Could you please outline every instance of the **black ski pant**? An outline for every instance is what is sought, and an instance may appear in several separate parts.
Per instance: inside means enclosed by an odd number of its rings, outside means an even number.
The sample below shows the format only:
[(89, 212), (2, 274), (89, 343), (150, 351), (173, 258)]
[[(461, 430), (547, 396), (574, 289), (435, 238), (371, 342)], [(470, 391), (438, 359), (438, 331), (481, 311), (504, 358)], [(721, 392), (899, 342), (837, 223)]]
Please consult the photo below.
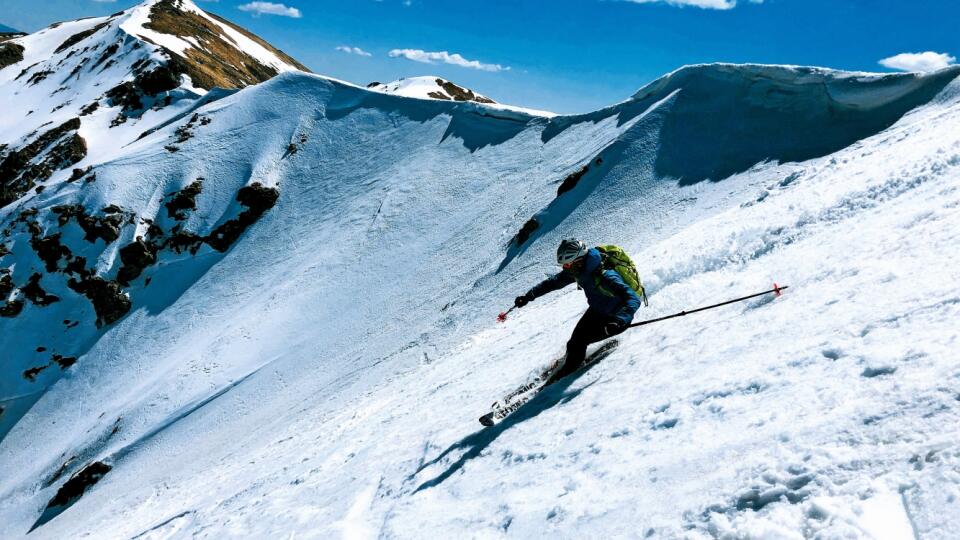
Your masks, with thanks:
[(608, 338), (604, 331), (604, 326), (612, 321), (611, 317), (590, 308), (582, 316), (575, 327), (566, 347), (566, 356), (563, 365), (551, 378), (551, 383), (572, 373), (579, 369), (585, 361), (586, 351), (588, 345)]

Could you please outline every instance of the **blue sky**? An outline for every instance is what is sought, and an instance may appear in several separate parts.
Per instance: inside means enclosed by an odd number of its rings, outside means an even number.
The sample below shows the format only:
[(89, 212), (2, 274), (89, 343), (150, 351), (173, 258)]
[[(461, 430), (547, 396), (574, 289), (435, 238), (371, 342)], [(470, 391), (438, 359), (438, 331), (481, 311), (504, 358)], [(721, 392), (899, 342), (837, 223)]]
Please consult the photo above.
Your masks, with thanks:
[[(477, 0), (470, 2), (427, 0), (286, 0), (256, 7), (248, 0), (195, 1), (199, 6), (245, 26), (320, 73), (361, 84), (427, 74), (444, 77), (506, 103), (563, 112), (585, 112), (625, 99), (642, 85), (684, 64), (719, 61), (817, 65), (849, 70), (892, 71), (878, 62), (902, 53), (935, 52), (939, 57), (925, 57), (936, 65), (960, 56), (960, 3), (956, 0), (738, 0), (681, 0), (659, 1), (593, 0)], [(32, 32), (54, 21), (110, 13), (134, 5), (136, 1), (52, 0), (0, 0), (0, 23)], [(903, 57), (888, 64), (911, 67), (925, 58)], [(683, 3), (703, 3), (714, 7), (694, 7)], [(416, 61), (432, 58), (433, 64)]]

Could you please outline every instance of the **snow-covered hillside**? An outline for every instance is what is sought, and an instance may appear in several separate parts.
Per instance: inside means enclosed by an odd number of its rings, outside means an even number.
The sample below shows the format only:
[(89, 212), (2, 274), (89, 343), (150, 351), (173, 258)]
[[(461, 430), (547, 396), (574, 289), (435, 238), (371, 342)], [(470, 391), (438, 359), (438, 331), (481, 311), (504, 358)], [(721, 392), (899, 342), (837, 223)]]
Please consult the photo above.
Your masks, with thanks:
[[(586, 537), (953, 538), (960, 534), (960, 375), (956, 356), (960, 217), (960, 70), (883, 76), (780, 66), (689, 66), (658, 80), (623, 102), (587, 115), (546, 117), (464, 101), (411, 99), (292, 70), (236, 92), (211, 92), (119, 146), (94, 141), (78, 178), (62, 170), (0, 210), (0, 281), (7, 311), (0, 321), (3, 377), (0, 384), (0, 537), (127, 537)], [(496, 427), (484, 429), (475, 421), (498, 398), (558, 358), (585, 301), (575, 288), (536, 301), (498, 326), (494, 315), (549, 272), (561, 236), (623, 245), (638, 263), (652, 303), (640, 316), (655, 317), (787, 283), (786, 294), (631, 330), (609, 345), (603, 362), (549, 389)]]
[(0, 205), (6, 205), (33, 189), (46, 189), (45, 181), (80, 175), (89, 164), (104, 162), (122, 154), (126, 145), (159, 126), (190, 113), (195, 107), (224, 95), (226, 89), (235, 89), (267, 80), (278, 73), (306, 68), (245, 30), (197, 8), (190, 0), (150, 0), (113, 16), (58, 23), (33, 34), (0, 42), (0, 100), (6, 106), (0, 120)]

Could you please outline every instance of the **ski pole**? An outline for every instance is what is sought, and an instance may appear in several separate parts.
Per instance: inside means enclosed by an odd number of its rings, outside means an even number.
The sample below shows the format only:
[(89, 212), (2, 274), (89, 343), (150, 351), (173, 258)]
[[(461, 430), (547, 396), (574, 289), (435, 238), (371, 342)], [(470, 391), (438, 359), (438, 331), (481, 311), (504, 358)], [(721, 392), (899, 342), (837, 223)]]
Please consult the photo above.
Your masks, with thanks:
[(631, 324), (627, 328), (641, 326), (673, 318), (684, 316), (690, 314), (715, 308), (730, 304), (773, 293), (777, 296), (780, 296), (782, 291), (788, 288), (788, 286), (779, 286), (774, 282), (774, 288), (770, 290), (719, 303), (687, 311), (683, 311), (670, 315), (662, 317)]
[(506, 312), (501, 312), (497, 317), (497, 322), (501, 323), (505, 322), (508, 314), (516, 308), (516, 306), (514, 306), (505, 311)]

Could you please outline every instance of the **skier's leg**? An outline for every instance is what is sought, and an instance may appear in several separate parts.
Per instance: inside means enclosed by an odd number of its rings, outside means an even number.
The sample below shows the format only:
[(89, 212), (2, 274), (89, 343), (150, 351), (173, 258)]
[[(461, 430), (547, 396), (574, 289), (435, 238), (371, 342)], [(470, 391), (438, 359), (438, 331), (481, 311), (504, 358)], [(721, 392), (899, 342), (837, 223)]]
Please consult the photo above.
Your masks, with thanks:
[(594, 310), (588, 309), (578, 322), (567, 344), (567, 351), (564, 363), (561, 367), (551, 378), (551, 383), (574, 372), (581, 367), (585, 359), (587, 345), (607, 338), (602, 329), (606, 319)]

